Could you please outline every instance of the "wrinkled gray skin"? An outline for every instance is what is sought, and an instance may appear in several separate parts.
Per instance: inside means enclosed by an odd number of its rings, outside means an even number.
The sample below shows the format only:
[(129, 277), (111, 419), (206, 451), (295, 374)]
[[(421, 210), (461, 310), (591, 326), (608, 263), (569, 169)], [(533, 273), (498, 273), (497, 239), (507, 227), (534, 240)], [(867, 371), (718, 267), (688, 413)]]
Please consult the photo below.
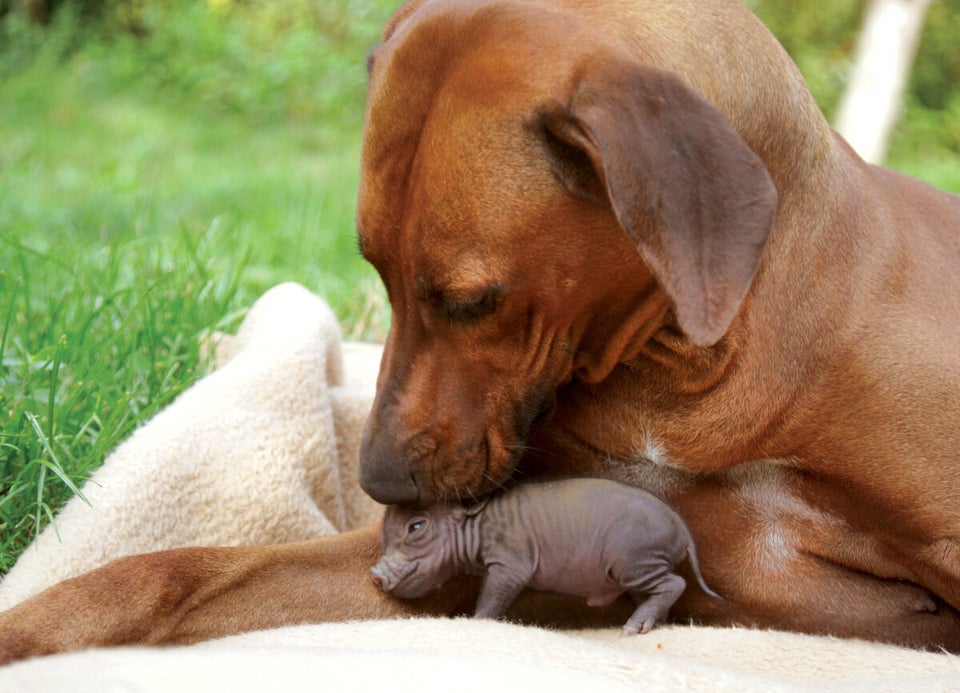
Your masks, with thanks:
[(424, 508), (406, 505), (388, 507), (383, 530), (384, 555), (371, 570), (372, 579), (385, 591), (401, 598), (419, 598), (459, 573), (485, 575), (475, 613), (477, 617), (500, 618), (524, 587), (584, 597), (591, 606), (607, 606), (624, 593), (629, 593), (639, 605), (623, 628), (624, 635), (647, 632), (663, 619), (686, 587), (684, 579), (673, 572), (674, 566), (688, 555), (698, 583), (710, 596), (722, 599), (706, 585), (700, 573), (694, 543), (686, 525), (672, 508), (648, 492), (612, 481), (596, 479), (574, 479), (561, 481), (525, 484), (471, 508), (454, 505), (436, 505)]

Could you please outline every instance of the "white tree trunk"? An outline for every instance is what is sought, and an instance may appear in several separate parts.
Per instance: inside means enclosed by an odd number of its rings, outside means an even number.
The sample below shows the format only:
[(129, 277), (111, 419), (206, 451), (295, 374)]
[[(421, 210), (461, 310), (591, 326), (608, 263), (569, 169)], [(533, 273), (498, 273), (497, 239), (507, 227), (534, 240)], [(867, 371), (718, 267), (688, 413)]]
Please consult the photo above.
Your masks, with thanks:
[(859, 35), (853, 74), (841, 99), (836, 122), (836, 129), (864, 159), (873, 163), (882, 163), (894, 125), (901, 109), (902, 99), (927, 10), (932, 0), (869, 0), (865, 10), (864, 22)]

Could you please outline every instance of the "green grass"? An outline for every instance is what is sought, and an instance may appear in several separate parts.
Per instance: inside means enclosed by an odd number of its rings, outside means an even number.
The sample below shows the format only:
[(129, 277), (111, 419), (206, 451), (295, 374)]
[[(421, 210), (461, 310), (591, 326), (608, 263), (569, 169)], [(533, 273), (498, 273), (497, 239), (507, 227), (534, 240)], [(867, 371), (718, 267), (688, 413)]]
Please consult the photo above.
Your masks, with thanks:
[[(213, 330), (235, 330), (246, 308), (265, 290), (280, 281), (297, 281), (328, 298), (350, 338), (382, 339), (388, 319), (383, 292), (372, 270), (357, 254), (353, 228), (365, 79), (364, 57), (396, 0), (249, 0), (245, 2), (172, 0), (164, 3), (134, 2), (107, 5), (121, 9), (92, 23), (70, 15), (71, 3), (63, 3), (51, 28), (31, 27), (12, 14), (0, 21), (0, 572), (8, 570), (28, 543), (115, 446), (209, 369), (198, 345)], [(947, 188), (960, 190), (956, 135), (944, 145), (937, 132), (958, 132), (949, 113), (917, 111), (912, 106), (891, 151), (891, 164)], [(805, 49), (800, 62), (826, 100), (834, 98), (841, 69), (836, 44), (825, 54)], [(801, 25), (788, 17), (783, 30)], [(801, 31), (798, 47), (809, 44)]]
[(46, 31), (8, 17), (0, 31), (0, 456), (0, 573), (8, 570), (28, 543), (100, 463), (108, 452), (209, 368), (198, 346), (210, 331), (235, 329), (248, 306), (268, 287), (292, 279), (328, 298), (350, 338), (382, 339), (389, 319), (376, 275), (358, 254), (353, 228), (365, 77), (364, 57), (389, 9), (387, 2), (332, 2), (319, 15), (310, 14), (313, 3), (288, 2), (284, 16), (270, 3), (249, 3), (229, 12), (193, 2), (140, 18), (154, 28), (146, 38), (98, 30), (65, 13)]
[[(72, 265), (52, 253), (9, 244), (1, 252), (16, 265), (0, 277), (0, 288), (6, 300), (0, 378), (0, 478), (4, 486), (0, 504), (0, 554), (5, 570), (78, 483), (99, 465), (106, 453), (143, 421), (164, 406), (203, 371), (199, 350), (200, 339), (212, 329), (231, 327), (235, 322), (240, 268), (221, 269), (205, 259), (206, 238), (194, 246), (186, 237), (159, 246), (148, 239), (123, 243)], [(57, 282), (61, 289), (45, 289), (43, 281)], [(183, 259), (174, 267), (173, 255)]]

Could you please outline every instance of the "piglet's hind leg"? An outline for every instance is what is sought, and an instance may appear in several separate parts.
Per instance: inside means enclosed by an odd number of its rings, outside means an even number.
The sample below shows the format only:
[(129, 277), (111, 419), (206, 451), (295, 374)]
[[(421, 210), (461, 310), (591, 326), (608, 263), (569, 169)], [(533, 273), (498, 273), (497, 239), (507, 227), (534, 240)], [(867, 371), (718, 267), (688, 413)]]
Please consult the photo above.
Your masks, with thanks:
[(625, 625), (622, 632), (625, 636), (648, 632), (659, 622), (665, 619), (671, 607), (684, 591), (686, 584), (684, 578), (670, 572), (652, 584), (645, 585), (645, 589), (628, 588), (638, 606)]

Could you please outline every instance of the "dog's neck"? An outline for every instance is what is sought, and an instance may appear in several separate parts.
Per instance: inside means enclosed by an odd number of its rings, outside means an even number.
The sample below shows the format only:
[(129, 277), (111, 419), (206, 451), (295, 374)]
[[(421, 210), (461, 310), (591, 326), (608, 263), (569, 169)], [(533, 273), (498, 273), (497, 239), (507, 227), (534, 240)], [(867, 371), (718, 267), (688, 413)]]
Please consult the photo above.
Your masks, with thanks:
[[(790, 452), (777, 449), (776, 427), (786, 408), (792, 406), (802, 382), (804, 364), (783, 364), (763, 357), (760, 350), (777, 345), (756, 344), (750, 339), (749, 306), (737, 317), (726, 335), (717, 344), (707, 347), (692, 345), (676, 327), (668, 324), (656, 331), (635, 357), (618, 365), (603, 382), (593, 384), (575, 380), (559, 391), (556, 413), (542, 434), (545, 439), (560, 437), (577, 443), (578, 455), (589, 455), (601, 465), (605, 459), (633, 460), (652, 457), (647, 451), (655, 449), (662, 464), (682, 469), (687, 461), (695, 461), (697, 470), (716, 469), (763, 457), (788, 456)], [(763, 374), (771, 363), (797, 371), (797, 379)], [(621, 396), (626, 390), (634, 394), (628, 403)]]

